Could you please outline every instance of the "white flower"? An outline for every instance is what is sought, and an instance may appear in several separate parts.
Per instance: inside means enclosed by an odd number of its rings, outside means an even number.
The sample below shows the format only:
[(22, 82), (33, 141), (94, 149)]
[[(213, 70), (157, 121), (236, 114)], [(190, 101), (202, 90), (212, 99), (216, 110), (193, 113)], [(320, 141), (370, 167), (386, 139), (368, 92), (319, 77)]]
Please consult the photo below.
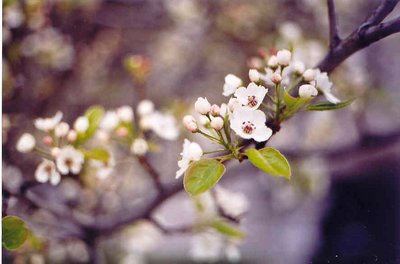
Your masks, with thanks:
[(210, 125), (211, 127), (216, 130), (221, 130), (223, 128), (224, 124), (224, 120), (220, 117), (215, 117), (211, 119)]
[(249, 72), (249, 79), (253, 82), (258, 82), (260, 79), (260, 73), (255, 69), (250, 69)]
[(83, 154), (75, 149), (74, 147), (70, 146), (66, 146), (62, 148), (61, 148), (56, 160), (57, 169), (59, 170), (61, 174), (67, 174), (71, 172), (75, 174), (77, 174), (81, 171), (84, 160), (84, 158)]
[(190, 162), (200, 160), (201, 156), (203, 155), (203, 151), (199, 144), (190, 141), (186, 139), (184, 139), (183, 150), (181, 154), (182, 158), (182, 159), (178, 161), (178, 165), (179, 169), (176, 173), (176, 178), (179, 178), (186, 170), (189, 166)]
[(190, 242), (190, 249), (189, 253), (192, 259), (196, 261), (203, 262), (214, 262), (218, 261), (221, 257), (223, 250), (224, 244), (223, 237), (219, 234), (213, 231), (208, 232), (204, 232), (193, 235), (193, 236)]
[(90, 165), (96, 169), (96, 177), (102, 180), (110, 176), (114, 169), (115, 165), (115, 160), (112, 154), (110, 152), (110, 156), (108, 160), (106, 161), (94, 160), (90, 160)]
[(141, 101), (140, 101), (137, 107), (137, 111), (139, 116), (143, 116), (151, 114), (154, 110), (154, 103), (152, 101), (148, 100), (143, 100)]
[(266, 116), (262, 111), (258, 110), (253, 111), (243, 107), (242, 108), (236, 109), (233, 113), (231, 121), (231, 127), (236, 133), (236, 134), (245, 139), (249, 139), (253, 138), (255, 141), (262, 142), (268, 140), (272, 134), (272, 130), (265, 125), (266, 120)]
[(247, 88), (243, 87), (240, 87), (240, 88), (236, 90), (235, 94), (234, 94), (237, 99), (241, 105), (249, 109), (253, 109), (253, 110), (258, 108), (262, 102), (265, 96), (268, 91), (265, 87), (256, 85), (255, 83), (250, 83)]
[(291, 58), (291, 52), (289, 50), (283, 49), (278, 51), (276, 57), (277, 57), (277, 61), (279, 65), (285, 66), (289, 65)]
[(25, 153), (27, 153), (33, 150), (35, 146), (36, 142), (35, 138), (31, 134), (27, 133), (24, 133), (20, 138), (17, 143), (16, 145), (16, 149), (20, 152)]
[(204, 98), (200, 97), (196, 100), (195, 105), (195, 110), (199, 113), (203, 115), (205, 115), (209, 113), (211, 109), (211, 105), (207, 99), (208, 98)]
[(217, 203), (220, 205), (227, 214), (234, 217), (238, 217), (242, 215), (246, 212), (248, 211), (249, 205), (248, 201), (246, 197), (243, 193), (235, 192), (229, 190), (221, 187), (222, 186), (217, 186), (215, 187), (216, 197)]
[(60, 173), (56, 170), (56, 166), (54, 162), (49, 160), (44, 159), (39, 165), (36, 170), (35, 173), (35, 177), (38, 182), (43, 183), (50, 181), (51, 185), (56, 185), (60, 182), (61, 178), (61, 177)]
[(66, 122), (62, 122), (58, 124), (55, 128), (55, 136), (58, 137), (58, 138), (67, 136), (69, 131), (69, 126)]
[(238, 77), (232, 74), (229, 74), (225, 76), (225, 82), (223, 88), (223, 95), (227, 97), (233, 94), (236, 90), (238, 88), (242, 85), (242, 80)]
[(303, 98), (310, 98), (318, 95), (318, 90), (312, 85), (308, 84), (304, 84), (299, 87), (299, 96)]
[(222, 103), (220, 107), (220, 115), (223, 117), (225, 117), (226, 113), (227, 115), (228, 108), (227, 104), (223, 103)]
[(280, 35), (285, 39), (291, 42), (293, 42), (297, 41), (301, 38), (302, 34), (301, 29), (298, 25), (292, 22), (285, 22), (280, 25), (279, 30)]
[(179, 136), (179, 132), (175, 117), (170, 114), (158, 112), (156, 111), (149, 116), (150, 118), (149, 123), (150, 121), (150, 127), (153, 131), (155, 133), (160, 137), (167, 140), (174, 140)]
[(332, 82), (330, 82), (329, 78), (326, 72), (320, 73), (322, 72), (318, 69), (316, 70), (315, 71), (315, 84), (316, 88), (320, 90), (324, 95), (328, 101), (335, 104), (340, 102), (340, 100), (334, 96), (331, 92), (332, 84), (333, 86)]
[(39, 118), (34, 121), (34, 123), (35, 127), (39, 130), (45, 131), (47, 132), (54, 129), (61, 120), (63, 116), (62, 112), (60, 111), (58, 111), (53, 117), (47, 118)]
[(305, 64), (303, 62), (299, 61), (295, 61), (293, 64), (293, 70), (296, 74), (301, 75), (304, 73), (305, 69)]
[(145, 140), (141, 138), (138, 138), (134, 140), (131, 146), (131, 152), (136, 155), (141, 156), (142, 156), (147, 153), (149, 147), (146, 141), (147, 140)]
[(276, 56), (274, 55), (269, 58), (267, 63), (268, 67), (273, 68), (271, 69), (275, 69), (278, 65), (278, 61)]
[(120, 121), (118, 116), (116, 112), (114, 111), (107, 111), (104, 116), (100, 124), (100, 128), (106, 131), (111, 131), (115, 129), (118, 125)]
[(74, 128), (77, 132), (82, 133), (86, 132), (86, 131), (89, 127), (89, 121), (87, 117), (85, 116), (79, 116), (74, 123)]
[(198, 128), (197, 123), (194, 117), (190, 115), (186, 115), (185, 117), (184, 115), (182, 122), (186, 129), (193, 133), (197, 131)]
[(121, 106), (123, 107), (119, 107), (116, 112), (120, 120), (122, 120), (124, 122), (129, 123), (127, 122), (132, 122), (134, 118), (133, 109), (129, 106)]
[(303, 74), (303, 79), (305, 82), (309, 82), (313, 81), (315, 77), (315, 73), (314, 69), (307, 69)]

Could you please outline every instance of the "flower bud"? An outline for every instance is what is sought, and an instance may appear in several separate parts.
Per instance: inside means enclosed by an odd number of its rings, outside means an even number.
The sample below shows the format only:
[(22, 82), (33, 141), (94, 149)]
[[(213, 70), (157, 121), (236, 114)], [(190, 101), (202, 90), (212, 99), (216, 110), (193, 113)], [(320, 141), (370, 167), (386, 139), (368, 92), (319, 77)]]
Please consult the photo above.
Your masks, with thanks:
[(78, 132), (83, 133), (88, 129), (89, 125), (89, 121), (87, 117), (83, 116), (79, 117), (78, 117), (74, 124), (74, 129)]
[(197, 123), (193, 116), (189, 115), (185, 115), (183, 119), (183, 123), (186, 129), (193, 133), (195, 133), (196, 132), (198, 128)]
[(276, 84), (279, 84), (282, 80), (282, 78), (280, 74), (278, 73), (273, 73), (272, 78), (271, 76), (271, 81)]
[(42, 140), (43, 144), (48, 145), (49, 145), (53, 144), (53, 140), (51, 136), (44, 136)]
[(210, 114), (211, 112), (211, 115), (215, 116), (219, 116), (220, 114), (220, 107), (218, 105), (214, 104), (211, 106)]
[(205, 125), (209, 124), (210, 121), (206, 116), (202, 115), (197, 119), (199, 119), (199, 123), (204, 126), (207, 126)]
[(241, 105), (237, 98), (231, 98), (228, 103), (228, 108), (230, 112), (233, 112), (236, 108), (241, 106)]
[(318, 93), (317, 89), (312, 85), (308, 84), (304, 84), (299, 87), (299, 96), (303, 98), (310, 98), (316, 96)]
[(55, 136), (58, 138), (67, 136), (69, 129), (69, 125), (67, 123), (63, 122), (59, 123), (55, 128)]
[(154, 103), (152, 101), (148, 100), (143, 100), (141, 101), (140, 101), (137, 107), (137, 112), (139, 116), (142, 116), (150, 114), (154, 111)]
[(95, 135), (96, 139), (97, 139), (101, 142), (104, 143), (108, 143), (108, 142), (110, 138), (110, 134), (103, 130), (98, 130)]
[(277, 68), (278, 66), (278, 61), (276, 56), (274, 55), (270, 57), (267, 63), (268, 67), (272, 68), (273, 69)]
[(224, 120), (220, 117), (216, 117), (212, 119), (210, 124), (213, 129), (217, 130), (221, 130), (223, 128), (224, 124)]
[(60, 152), (60, 148), (56, 147), (55, 147), (51, 149), (51, 154), (53, 157), (57, 157), (58, 156)]
[(77, 138), (77, 132), (75, 130), (71, 130), (68, 132), (67, 139), (69, 142), (74, 142)]
[(303, 62), (299, 61), (297, 61), (293, 63), (293, 68), (295, 73), (299, 75), (302, 75), (303, 74), (305, 70), (305, 66)]
[(303, 80), (306, 82), (310, 82), (314, 80), (315, 76), (315, 71), (312, 69), (307, 69), (303, 74)]
[(147, 153), (148, 149), (148, 145), (146, 141), (147, 140), (145, 140), (141, 138), (136, 138), (138, 139), (135, 139), (131, 146), (131, 152), (136, 155), (141, 156), (142, 156)]
[(260, 78), (260, 73), (255, 69), (250, 69), (249, 72), (249, 79), (253, 82), (258, 82)]
[(27, 153), (33, 150), (36, 144), (36, 141), (32, 134), (26, 133), (24, 133), (20, 138), (17, 143), (16, 148), (19, 152), (26, 153)]
[(284, 49), (277, 52), (277, 60), (278, 64), (284, 66), (288, 66), (290, 62), (291, 58), (291, 52), (288, 50)]
[(199, 97), (195, 103), (195, 110), (199, 113), (203, 115), (205, 115), (209, 113), (210, 111), (211, 105), (206, 98)]
[(119, 107), (116, 112), (117, 112), (117, 115), (120, 120), (127, 123), (133, 121), (134, 116), (132, 108), (129, 106), (121, 106), (123, 107)]
[(121, 127), (116, 130), (116, 135), (119, 137), (126, 137), (129, 133), (127, 128), (125, 127)]

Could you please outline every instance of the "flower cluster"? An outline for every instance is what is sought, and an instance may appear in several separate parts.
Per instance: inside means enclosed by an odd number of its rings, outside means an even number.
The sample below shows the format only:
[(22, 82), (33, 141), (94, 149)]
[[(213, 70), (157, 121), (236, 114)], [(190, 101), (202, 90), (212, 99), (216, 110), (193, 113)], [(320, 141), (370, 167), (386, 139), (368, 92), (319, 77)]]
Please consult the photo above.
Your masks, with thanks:
[(59, 110), (53, 117), (35, 119), (34, 125), (41, 133), (41, 140), (37, 140), (32, 134), (24, 133), (17, 142), (16, 148), (19, 152), (26, 153), (33, 151), (38, 153), (43, 159), (35, 171), (35, 177), (37, 181), (42, 183), (49, 182), (53, 185), (57, 185), (61, 179), (61, 175), (79, 175), (86, 164), (96, 172), (98, 178), (103, 179), (111, 174), (116, 163), (112, 152), (111, 143), (126, 146), (132, 154), (138, 157), (144, 155), (149, 151), (152, 144), (150, 136), (153, 133), (164, 139), (173, 140), (179, 136), (175, 119), (172, 115), (154, 110), (154, 103), (146, 99), (138, 103), (137, 112), (139, 119), (136, 125), (134, 111), (131, 106), (122, 106), (116, 109), (105, 111), (100, 107), (95, 106), (88, 109), (85, 114), (76, 119), (72, 126), (62, 121), (63, 115)]

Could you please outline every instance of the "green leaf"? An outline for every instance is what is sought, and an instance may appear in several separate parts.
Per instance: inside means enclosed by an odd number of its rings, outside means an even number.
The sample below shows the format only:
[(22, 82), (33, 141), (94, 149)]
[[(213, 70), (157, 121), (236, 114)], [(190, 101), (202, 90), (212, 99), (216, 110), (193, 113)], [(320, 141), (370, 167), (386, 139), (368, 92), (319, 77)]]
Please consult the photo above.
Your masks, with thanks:
[(246, 153), (250, 161), (254, 166), (267, 173), (276, 176), (281, 176), (290, 179), (291, 173), (290, 165), (285, 157), (277, 150), (273, 148), (264, 148), (259, 150), (253, 149), (247, 149)]
[(306, 104), (310, 102), (314, 98), (309, 98), (297, 97), (297, 98), (292, 96), (284, 89), (283, 95), (283, 99), (286, 105), (286, 107), (284, 113), (285, 119), (286, 119), (294, 114), (302, 107)]
[(341, 102), (340, 102), (336, 104), (329, 102), (324, 102), (313, 104), (308, 105), (306, 108), (308, 111), (322, 111), (338, 109), (343, 108), (351, 104), (354, 100), (355, 99), (349, 99), (349, 100)]
[(87, 159), (91, 159), (98, 160), (106, 162), (109, 160), (110, 155), (108, 151), (103, 148), (96, 148), (94, 149), (85, 151), (85, 149), (83, 152), (85, 156)]
[(219, 219), (212, 222), (210, 226), (216, 230), (220, 233), (226, 235), (230, 237), (239, 238), (241, 239), (245, 237), (245, 233), (242, 231), (236, 226), (226, 221), (222, 220)]
[(28, 235), (29, 231), (25, 224), (23, 220), (17, 217), (13, 216), (7, 216), (2, 219), (2, 244), (6, 249), (11, 250), (15, 250), (19, 248), (25, 241)]
[(187, 192), (192, 195), (197, 195), (202, 193), (208, 190), (220, 180), (225, 171), (225, 166), (221, 164), (221, 163), (214, 159), (203, 159), (191, 163), (185, 174), (183, 184), (184, 182), (184, 187)]
[(104, 114), (104, 109), (100, 106), (92, 106), (85, 112), (85, 116), (87, 117), (89, 122), (89, 126), (87, 130), (83, 133), (79, 133), (78, 136), (77, 143), (78, 145), (83, 143), (92, 137), (95, 133), (101, 121)]

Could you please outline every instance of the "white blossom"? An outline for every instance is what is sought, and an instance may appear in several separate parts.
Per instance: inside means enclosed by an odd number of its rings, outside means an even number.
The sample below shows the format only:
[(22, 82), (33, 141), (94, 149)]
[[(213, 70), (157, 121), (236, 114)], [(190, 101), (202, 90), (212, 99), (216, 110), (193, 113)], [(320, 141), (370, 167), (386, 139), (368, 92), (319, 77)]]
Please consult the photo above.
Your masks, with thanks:
[(186, 115), (185, 117), (184, 115), (182, 122), (186, 129), (193, 133), (197, 131), (198, 128), (197, 123), (194, 117), (190, 115)]
[(306, 82), (310, 82), (314, 80), (315, 76), (315, 70), (313, 69), (307, 69), (303, 74), (303, 80)]
[(193, 236), (190, 242), (190, 249), (189, 253), (192, 259), (199, 262), (215, 262), (222, 258), (221, 253), (222, 253), (224, 244), (222, 236), (215, 232), (212, 231), (208, 232), (204, 232), (193, 235)]
[(294, 42), (299, 40), (302, 36), (301, 28), (295, 23), (291, 22), (285, 22), (280, 25), (279, 30), (280, 35), (285, 39), (291, 42)]
[(272, 130), (265, 125), (266, 120), (266, 116), (262, 111), (258, 110), (253, 111), (243, 107), (242, 108), (236, 109), (233, 113), (231, 121), (231, 128), (235, 131), (237, 135), (245, 139), (249, 139), (253, 138), (255, 141), (262, 142), (268, 140), (272, 134)]
[(131, 152), (136, 155), (141, 156), (142, 156), (147, 153), (147, 152), (149, 148), (148, 144), (145, 139), (140, 138), (138, 138), (134, 140), (131, 146)]
[(152, 131), (160, 137), (167, 140), (174, 140), (179, 136), (179, 132), (175, 117), (172, 115), (167, 113), (163, 113), (156, 111), (150, 115), (148, 116), (149, 120), (149, 126)]
[(53, 117), (45, 118), (39, 118), (34, 121), (34, 124), (37, 129), (40, 130), (47, 132), (52, 130), (55, 129), (55, 128), (61, 120), (63, 116), (62, 112), (60, 111), (58, 111)]
[(17, 143), (16, 145), (16, 149), (20, 152), (25, 153), (27, 153), (33, 150), (36, 144), (36, 141), (32, 134), (26, 133), (24, 133), (20, 138)]
[(116, 112), (114, 111), (107, 111), (104, 116), (101, 122), (100, 123), (100, 128), (106, 131), (110, 131), (109, 132), (115, 129), (118, 125), (120, 121), (118, 116)]
[(220, 107), (218, 105), (214, 104), (211, 106), (211, 107), (210, 111), (211, 115), (215, 116), (219, 116), (220, 114)]
[(77, 132), (82, 133), (86, 132), (86, 131), (89, 127), (89, 121), (87, 117), (85, 116), (79, 116), (74, 123), (74, 128)]
[(110, 176), (113, 171), (116, 163), (113, 155), (110, 152), (110, 155), (107, 161), (94, 160), (90, 160), (90, 165), (96, 169), (96, 176), (101, 180), (105, 179)]
[(278, 61), (276, 56), (274, 55), (269, 58), (267, 63), (268, 67), (272, 68), (273, 69), (277, 68), (278, 64)]
[(223, 95), (228, 97), (229, 96), (235, 93), (236, 89), (240, 87), (242, 84), (242, 80), (238, 77), (232, 74), (229, 74), (225, 76), (225, 82), (223, 88)]
[(68, 132), (67, 139), (69, 142), (74, 142), (77, 138), (77, 132), (75, 130), (71, 130)]
[(268, 91), (265, 87), (256, 85), (255, 83), (250, 83), (247, 88), (243, 87), (240, 87), (240, 88), (236, 90), (235, 94), (234, 94), (240, 104), (245, 107), (249, 109), (253, 109), (253, 110), (258, 108), (262, 102), (265, 96)]
[(273, 73), (271, 77), (271, 81), (275, 84), (279, 84), (282, 80), (282, 78), (281, 74), (280, 74), (276, 72), (274, 73)]
[(333, 86), (332, 82), (330, 82), (329, 78), (326, 72), (323, 72), (323, 73), (318, 69), (316, 70), (315, 71), (315, 84), (316, 88), (320, 90), (324, 95), (328, 101), (335, 104), (340, 102), (340, 100), (334, 96), (331, 92), (332, 84)]
[(132, 122), (134, 118), (134, 115), (132, 107), (126, 105), (126, 106), (119, 107), (116, 112), (120, 120), (127, 123), (130, 122)]
[(304, 84), (299, 87), (299, 96), (303, 98), (310, 98), (318, 95), (318, 90), (312, 85), (308, 84)]
[(201, 156), (203, 155), (203, 151), (199, 144), (195, 143), (196, 142), (191, 142), (187, 139), (184, 139), (183, 148), (183, 150), (181, 154), (182, 158), (182, 159), (178, 161), (178, 165), (179, 169), (176, 173), (176, 178), (179, 178), (186, 170), (189, 166), (191, 161), (196, 161), (200, 160)]
[(56, 163), (57, 167), (61, 174), (67, 174), (71, 172), (74, 174), (78, 174), (81, 171), (84, 160), (84, 157), (82, 153), (74, 148), (74, 147), (68, 145), (60, 149), (60, 151), (56, 159)]
[(284, 49), (277, 51), (277, 56), (276, 54), (278, 64), (284, 66), (288, 66), (290, 62), (291, 58), (292, 55), (290, 51), (285, 49)]
[(151, 114), (154, 110), (154, 103), (152, 101), (145, 99), (147, 100), (144, 100), (140, 101), (137, 107), (137, 112), (139, 116), (143, 116)]
[(221, 130), (223, 128), (224, 124), (224, 120), (220, 117), (215, 117), (211, 119), (210, 125), (213, 129), (217, 130)]
[(69, 130), (69, 126), (66, 122), (62, 122), (58, 124), (55, 128), (55, 136), (58, 138), (64, 137), (68, 135)]
[(211, 109), (211, 105), (207, 99), (208, 98), (204, 98), (200, 97), (196, 100), (195, 105), (195, 110), (199, 113), (203, 115), (205, 115), (209, 113)]
[(255, 69), (250, 69), (249, 72), (249, 79), (253, 82), (258, 82), (260, 79), (260, 73)]
[(296, 74), (301, 75), (304, 73), (305, 69), (305, 64), (303, 62), (299, 61), (295, 61), (294, 63), (293, 61), (293, 70)]
[(247, 199), (245, 195), (243, 193), (230, 191), (230, 190), (220, 187), (222, 186), (217, 186), (215, 187), (216, 197), (216, 201), (224, 210), (227, 214), (234, 217), (238, 217), (242, 215), (246, 212), (247, 212), (249, 208), (249, 204)]
[(60, 173), (56, 170), (56, 166), (54, 162), (46, 159), (44, 159), (38, 166), (35, 172), (35, 178), (38, 182), (43, 183), (50, 181), (51, 185), (56, 185), (60, 182), (61, 178), (61, 177)]

